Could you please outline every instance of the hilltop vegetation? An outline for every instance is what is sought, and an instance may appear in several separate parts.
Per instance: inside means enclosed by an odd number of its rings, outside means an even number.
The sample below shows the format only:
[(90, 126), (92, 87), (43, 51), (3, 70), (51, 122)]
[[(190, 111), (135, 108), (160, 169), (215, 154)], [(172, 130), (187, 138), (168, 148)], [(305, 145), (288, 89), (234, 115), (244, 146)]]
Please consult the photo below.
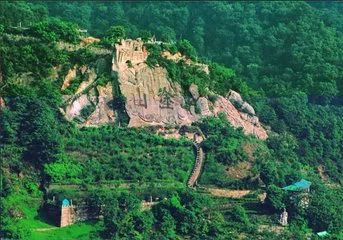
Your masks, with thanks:
[[(333, 239), (342, 237), (343, 195), (341, 186), (343, 179), (343, 64), (343, 45), (341, 4), (293, 2), (234, 3), (219, 2), (195, 3), (181, 3), (171, 2), (155, 3), (25, 2), (0, 2), (0, 97), (4, 99), (6, 106), (0, 109), (0, 152), (1, 166), (0, 237), (24, 239), (58, 238), (107, 239), (236, 239), (240, 236), (265, 239), (303, 239), (318, 231), (329, 231)], [(224, 117), (209, 117), (193, 124), (192, 128), (202, 131), (206, 138), (202, 144), (206, 158), (199, 185), (232, 189), (249, 189), (254, 192), (240, 201), (209, 196), (206, 191), (185, 189), (185, 185), (193, 166), (195, 155), (191, 141), (186, 139), (167, 139), (157, 135), (153, 128), (130, 129), (113, 124), (96, 128), (78, 128), (75, 124), (65, 120), (59, 110), (63, 103), (61, 85), (66, 71), (76, 64), (94, 65), (99, 56), (94, 49), (111, 50), (114, 43), (123, 37), (141, 37), (145, 41), (153, 35), (170, 45), (146, 45), (150, 53), (146, 64), (153, 67), (157, 64), (166, 68), (171, 80), (179, 83), (186, 90), (193, 82), (199, 86), (200, 95), (215, 98), (217, 94), (225, 95), (230, 88), (239, 91), (254, 107), (260, 120), (271, 129), (268, 140), (264, 141), (243, 134), (242, 129), (234, 129)], [(102, 205), (110, 206), (103, 219), (96, 224), (79, 225), (86, 235), (77, 231), (70, 236), (63, 229), (40, 232), (36, 229), (51, 227), (39, 212), (44, 193), (43, 187), (52, 184), (74, 184), (86, 189), (88, 200), (97, 206)], [(305, 210), (289, 201), (282, 187), (302, 178), (312, 181), (309, 207)], [(210, 76), (183, 61), (177, 63), (161, 57), (161, 51), (180, 52), (194, 61), (205, 62), (210, 66)], [(83, 37), (78, 28), (86, 28), (89, 34), (102, 38), (100, 42), (77, 50), (68, 50), (60, 47), (60, 43), (75, 46)], [(285, 206), (290, 215), (289, 224), (281, 233), (261, 230), (260, 226), (275, 226), (278, 215)], [(152, 195), (162, 200), (150, 210), (140, 212), (140, 201)], [(113, 104), (122, 115), (119, 124), (126, 125), (124, 99), (119, 93)], [(102, 85), (113, 80), (107, 70), (96, 83)], [(259, 203), (257, 195), (266, 190), (268, 194), (265, 204)], [(230, 175), (232, 169), (242, 172), (241, 165), (246, 166), (241, 177)], [(102, 187), (102, 182), (116, 185), (115, 190)], [(75, 90), (80, 83), (80, 78), (70, 87)], [(96, 184), (100, 184), (96, 192), (91, 191)], [(25, 28), (14, 28), (20, 23)], [(59, 233), (53, 238), (52, 231)]]
[(81, 27), (87, 29), (92, 35), (101, 36), (113, 25), (124, 25), (128, 37), (141, 37), (154, 35), (164, 41), (175, 41), (181, 38), (188, 39), (197, 50), (200, 56), (219, 62), (231, 67), (255, 89), (270, 97), (290, 95), (294, 89), (302, 91), (311, 96), (322, 96), (330, 99), (337, 94), (342, 95), (343, 91), (342, 76), (342, 33), (341, 28), (342, 16), (339, 12), (341, 5), (337, 3), (317, 3), (309, 4), (304, 2), (262, 3), (242, 3), (210, 2), (199, 5), (191, 2), (187, 3), (168, 2), (158, 3), (154, 2), (142, 3), (137, 2), (127, 3), (90, 3), (56, 2), (21, 4), (3, 2), (1, 6), (2, 16), (1, 23), (6, 26), (16, 25), (21, 21), (24, 26), (35, 23), (50, 16), (57, 17), (77, 24)]

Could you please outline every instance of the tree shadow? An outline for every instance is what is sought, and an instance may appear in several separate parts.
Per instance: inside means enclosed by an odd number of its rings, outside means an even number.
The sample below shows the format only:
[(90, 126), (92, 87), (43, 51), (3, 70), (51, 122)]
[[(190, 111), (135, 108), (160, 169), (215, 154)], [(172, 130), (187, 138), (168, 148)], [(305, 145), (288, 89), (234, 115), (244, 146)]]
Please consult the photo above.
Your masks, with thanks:
[(37, 214), (34, 218), (34, 219), (45, 223), (54, 226), (58, 226), (58, 213), (57, 208), (56, 206), (56, 211), (52, 212), (53, 213), (48, 214), (46, 206), (42, 206), (37, 212)]

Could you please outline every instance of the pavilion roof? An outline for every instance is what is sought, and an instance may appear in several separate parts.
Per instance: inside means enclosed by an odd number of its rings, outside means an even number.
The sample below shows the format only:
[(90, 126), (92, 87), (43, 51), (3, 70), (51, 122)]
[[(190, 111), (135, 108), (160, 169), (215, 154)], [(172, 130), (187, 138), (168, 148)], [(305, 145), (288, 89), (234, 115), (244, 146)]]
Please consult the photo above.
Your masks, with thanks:
[(311, 182), (304, 179), (301, 179), (301, 180), (288, 186), (282, 188), (285, 190), (290, 191), (299, 191), (308, 189), (311, 185)]

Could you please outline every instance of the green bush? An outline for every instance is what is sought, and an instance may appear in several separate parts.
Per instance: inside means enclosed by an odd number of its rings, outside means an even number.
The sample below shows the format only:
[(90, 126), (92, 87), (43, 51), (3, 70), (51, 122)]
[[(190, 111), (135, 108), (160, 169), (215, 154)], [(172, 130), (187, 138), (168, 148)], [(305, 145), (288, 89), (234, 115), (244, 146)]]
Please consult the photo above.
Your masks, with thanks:
[(79, 164), (74, 160), (66, 156), (60, 156), (59, 160), (53, 163), (47, 164), (45, 164), (44, 169), (45, 174), (46, 174), (51, 182), (58, 183), (81, 183), (82, 181), (82, 173), (83, 169), (81, 165)]
[(231, 216), (233, 220), (237, 222), (245, 225), (249, 225), (250, 223), (249, 219), (245, 210), (242, 206), (238, 205), (237, 205), (235, 206), (234, 206), (231, 212)]
[(76, 25), (68, 22), (64, 22), (58, 19), (54, 18), (51, 18), (38, 23), (32, 26), (32, 27), (29, 31), (29, 33), (33, 36), (45, 41), (49, 42), (64, 41), (72, 43), (78, 43), (80, 37), (79, 36), (78, 30)]

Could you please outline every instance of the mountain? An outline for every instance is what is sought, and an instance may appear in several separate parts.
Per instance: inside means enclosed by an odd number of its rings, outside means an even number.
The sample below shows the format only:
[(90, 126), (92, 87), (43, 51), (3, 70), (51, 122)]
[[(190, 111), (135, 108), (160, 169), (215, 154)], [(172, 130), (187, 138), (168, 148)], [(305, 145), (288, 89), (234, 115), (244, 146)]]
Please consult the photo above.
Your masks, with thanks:
[(343, 115), (342, 98), (342, 41), (340, 5), (302, 2), (239, 3), (219, 2), (194, 3), (190, 2), (129, 2), (4, 2), (0, 3), (0, 157), (1, 161), (0, 188), (0, 238), (26, 239), (306, 239), (326, 235), (334, 239), (342, 238)]

